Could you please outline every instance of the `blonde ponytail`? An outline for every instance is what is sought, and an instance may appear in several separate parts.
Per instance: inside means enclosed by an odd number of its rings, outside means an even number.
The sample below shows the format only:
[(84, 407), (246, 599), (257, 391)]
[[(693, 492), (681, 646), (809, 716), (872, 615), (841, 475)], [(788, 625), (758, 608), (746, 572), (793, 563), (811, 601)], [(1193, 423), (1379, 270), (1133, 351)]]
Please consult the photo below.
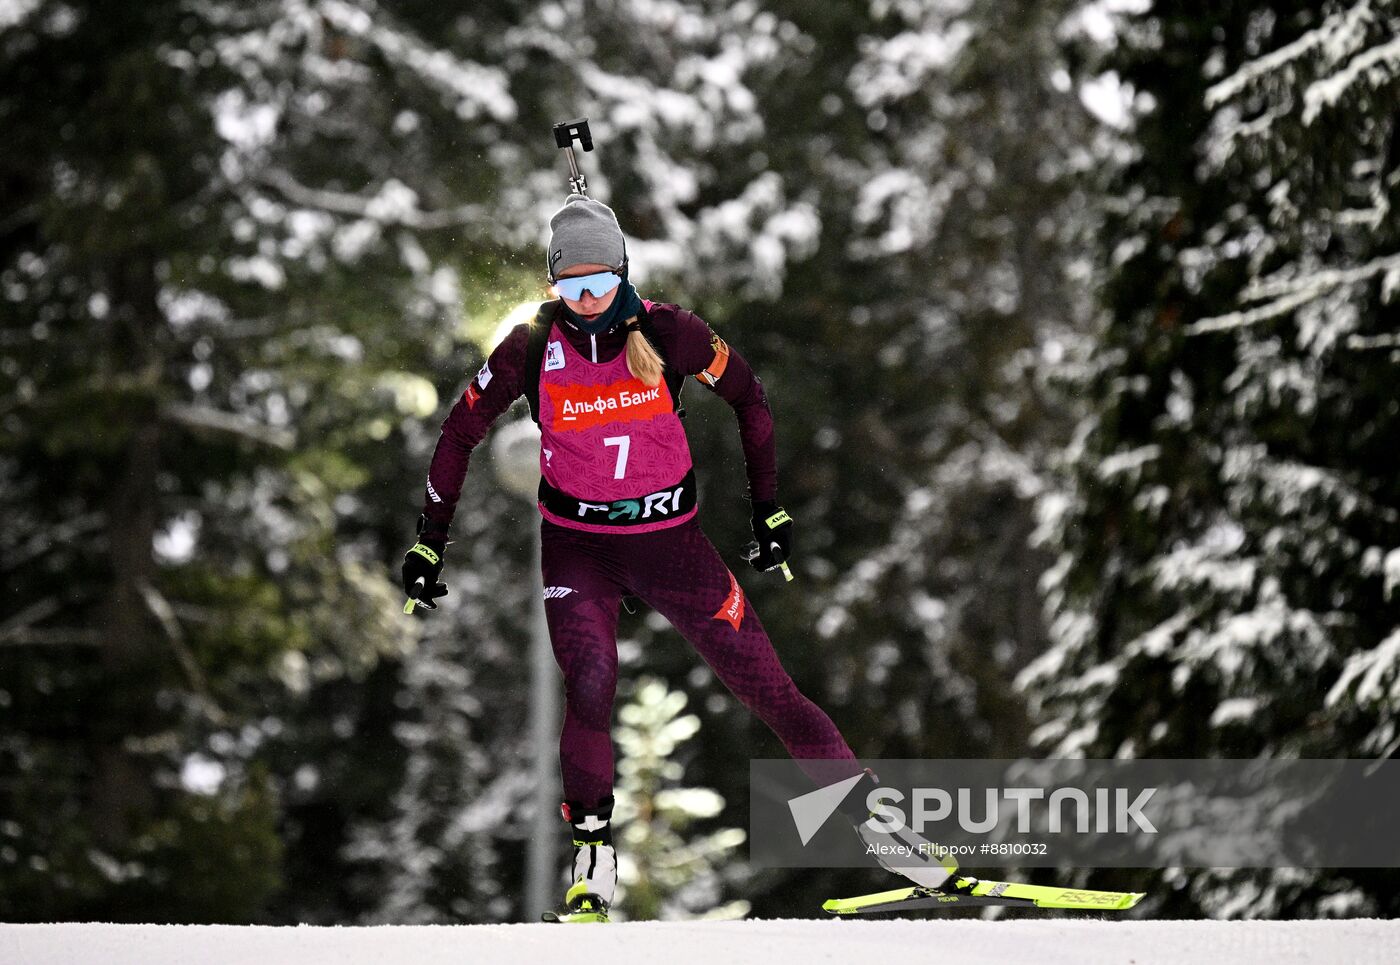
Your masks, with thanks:
[[(629, 328), (626, 346), (628, 368), (632, 375), (649, 387), (654, 387), (661, 382), (663, 371), (663, 361), (655, 348), (638, 327), (633, 326)], [(635, 317), (623, 324), (630, 326), (636, 321)]]

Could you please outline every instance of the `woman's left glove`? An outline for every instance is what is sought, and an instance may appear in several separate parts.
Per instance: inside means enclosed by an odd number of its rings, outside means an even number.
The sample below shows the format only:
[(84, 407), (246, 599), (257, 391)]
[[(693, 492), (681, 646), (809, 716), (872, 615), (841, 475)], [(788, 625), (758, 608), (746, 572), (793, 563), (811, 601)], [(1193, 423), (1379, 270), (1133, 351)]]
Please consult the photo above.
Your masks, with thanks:
[(442, 558), (445, 551), (446, 540), (423, 536), (424, 520), (420, 517), (418, 525), (419, 537), (414, 546), (405, 554), (402, 572), (404, 589), (409, 598), (404, 611), (410, 614), (416, 604), (427, 609), (437, 609), (435, 599), (448, 594), (448, 587), (439, 580), (443, 565)]
[(791, 557), (793, 521), (787, 512), (775, 502), (754, 502), (751, 522), (756, 542), (750, 545), (745, 555), (753, 567), (762, 572), (782, 566)]

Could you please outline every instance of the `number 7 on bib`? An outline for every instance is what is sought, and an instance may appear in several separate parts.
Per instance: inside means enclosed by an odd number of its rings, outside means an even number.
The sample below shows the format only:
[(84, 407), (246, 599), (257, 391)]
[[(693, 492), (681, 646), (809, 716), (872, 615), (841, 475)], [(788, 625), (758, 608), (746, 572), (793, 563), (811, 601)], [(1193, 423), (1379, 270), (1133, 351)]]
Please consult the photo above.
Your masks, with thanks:
[(603, 438), (604, 446), (619, 446), (618, 458), (613, 478), (619, 480), (624, 479), (630, 446), (630, 436), (625, 435)]

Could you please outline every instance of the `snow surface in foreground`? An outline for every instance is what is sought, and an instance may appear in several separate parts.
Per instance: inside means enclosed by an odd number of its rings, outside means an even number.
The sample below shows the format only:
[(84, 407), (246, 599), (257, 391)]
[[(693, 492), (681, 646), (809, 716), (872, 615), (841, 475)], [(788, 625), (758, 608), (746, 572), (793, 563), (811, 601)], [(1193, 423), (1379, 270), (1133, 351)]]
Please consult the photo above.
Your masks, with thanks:
[(1368, 920), (1276, 922), (1040, 920), (994, 921), (905, 920), (886, 921), (782, 920), (731, 922), (657, 922), (588, 926), (524, 924), (359, 928), (118, 925), (90, 924), (0, 925), (0, 963), (7, 965), (191, 965), (384, 965), (401, 962), (425, 965), (532, 962), (675, 965), (750, 962), (778, 965), (789, 963), (856, 962), (927, 965), (956, 960), (984, 965), (1013, 961), (1040, 965), (1204, 963), (1400, 963), (1400, 921)]

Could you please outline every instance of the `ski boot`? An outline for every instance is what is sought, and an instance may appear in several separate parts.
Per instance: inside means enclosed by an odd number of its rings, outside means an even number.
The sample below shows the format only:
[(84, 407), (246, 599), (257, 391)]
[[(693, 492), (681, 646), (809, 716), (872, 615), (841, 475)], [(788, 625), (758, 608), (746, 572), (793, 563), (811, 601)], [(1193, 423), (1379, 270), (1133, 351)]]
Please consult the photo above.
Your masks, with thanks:
[(851, 821), (859, 837), (879, 864), (887, 870), (904, 877), (923, 889), (937, 890), (947, 882), (960, 867), (952, 855), (940, 855), (933, 844), (906, 826), (896, 831), (887, 831), (869, 821), (873, 814), (866, 805), (867, 795), (880, 783), (871, 768), (865, 768), (860, 781), (850, 790), (839, 808)]
[(563, 912), (544, 912), (543, 921), (555, 923), (606, 923), (617, 880), (616, 858), (611, 836), (610, 823), (614, 800), (610, 794), (592, 809), (575, 802), (565, 802), (561, 807), (562, 816), (571, 825), (573, 846), (572, 883), (565, 895)]

